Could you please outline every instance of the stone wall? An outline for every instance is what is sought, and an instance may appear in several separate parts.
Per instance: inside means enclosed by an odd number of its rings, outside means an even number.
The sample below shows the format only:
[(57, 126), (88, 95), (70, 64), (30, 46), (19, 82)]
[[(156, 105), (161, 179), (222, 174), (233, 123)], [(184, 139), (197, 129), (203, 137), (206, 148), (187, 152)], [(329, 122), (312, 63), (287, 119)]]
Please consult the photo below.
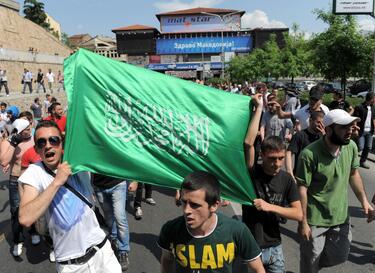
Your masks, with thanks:
[[(0, 68), (7, 70), (8, 78), (8, 84), (12, 92), (19, 92), (22, 88), (21, 83), (21, 79), (24, 67), (28, 69), (36, 76), (37, 70), (40, 67), (45, 74), (50, 67), (56, 76), (58, 71), (63, 69), (63, 59), (69, 56), (72, 51), (64, 45), (55, 37), (50, 33), (38, 25), (24, 18), (15, 10), (0, 5)], [(12, 55), (8, 55), (11, 51)]]

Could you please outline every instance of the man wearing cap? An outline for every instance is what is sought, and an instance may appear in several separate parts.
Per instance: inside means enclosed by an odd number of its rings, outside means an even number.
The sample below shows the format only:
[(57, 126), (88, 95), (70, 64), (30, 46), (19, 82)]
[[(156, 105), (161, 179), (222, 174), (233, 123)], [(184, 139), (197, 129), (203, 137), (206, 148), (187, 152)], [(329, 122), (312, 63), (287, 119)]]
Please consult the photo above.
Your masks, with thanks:
[(351, 230), (348, 212), (348, 185), (350, 185), (361, 205), (370, 222), (373, 218), (373, 209), (368, 201), (358, 169), (359, 165), (357, 147), (351, 139), (354, 123), (360, 119), (351, 115), (342, 109), (336, 109), (329, 112), (323, 119), (326, 135), (305, 148), (300, 155), (297, 165), (296, 176), (304, 215), (303, 219), (299, 224), (298, 231), (301, 236), (300, 247), (300, 273), (313, 273), (318, 272), (320, 268), (333, 266), (344, 262), (348, 259), (351, 239)]
[[(11, 216), (11, 221), (13, 240), (14, 245), (12, 251), (13, 256), (17, 257), (21, 255), (22, 253), (24, 238), (22, 224), (21, 226), (18, 219), (19, 203), (18, 179), (21, 174), (21, 158), (25, 151), (34, 145), (34, 142), (31, 136), (31, 126), (29, 122), (26, 118), (19, 118), (13, 122), (10, 136), (2, 141), (0, 147), (0, 162), (2, 166), (10, 171), (9, 184), (9, 197)], [(41, 240), (35, 229), (30, 229), (32, 244), (34, 245), (38, 244)]]
[(311, 112), (323, 111), (326, 115), (329, 111), (329, 108), (322, 103), (322, 99), (324, 94), (323, 89), (317, 86), (311, 88), (309, 95), (309, 103), (304, 106), (298, 110), (293, 112), (285, 112), (281, 110), (281, 106), (276, 102), (270, 102), (276, 105), (279, 118), (293, 118), (299, 121), (299, 126), (298, 130), (303, 130), (307, 128), (309, 124), (309, 120)]

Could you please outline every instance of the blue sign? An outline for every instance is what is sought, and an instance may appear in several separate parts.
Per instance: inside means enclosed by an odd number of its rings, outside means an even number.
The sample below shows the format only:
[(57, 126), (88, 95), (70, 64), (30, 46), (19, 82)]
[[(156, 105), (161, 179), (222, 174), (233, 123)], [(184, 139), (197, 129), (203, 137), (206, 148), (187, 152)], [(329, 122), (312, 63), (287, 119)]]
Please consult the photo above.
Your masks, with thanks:
[(166, 39), (160, 39), (156, 41), (157, 54), (175, 54), (198, 53), (221, 53), (222, 51), (227, 52), (250, 52), (252, 48), (252, 41), (250, 36), (239, 36), (237, 37), (223, 37), (223, 41), (221, 37), (210, 37), (188, 38)]

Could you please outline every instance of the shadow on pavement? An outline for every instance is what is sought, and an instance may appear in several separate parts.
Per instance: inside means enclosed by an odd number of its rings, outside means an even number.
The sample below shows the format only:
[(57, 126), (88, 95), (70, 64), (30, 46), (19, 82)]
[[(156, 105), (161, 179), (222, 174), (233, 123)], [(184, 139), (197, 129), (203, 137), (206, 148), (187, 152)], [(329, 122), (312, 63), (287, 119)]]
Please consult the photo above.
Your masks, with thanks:
[(351, 217), (360, 218), (367, 218), (365, 214), (364, 213), (363, 209), (360, 207), (349, 206), (349, 213)]
[(281, 234), (282, 234), (292, 239), (299, 244), (299, 237), (298, 233), (297, 233), (294, 231), (292, 231), (286, 228), (281, 225), (280, 226), (280, 230)]
[(153, 234), (141, 233), (130, 232), (130, 236), (131, 242), (136, 244), (141, 245), (148, 249), (155, 257), (158, 260), (160, 260), (161, 254), (161, 250), (157, 245), (158, 236)]
[(171, 189), (171, 188), (155, 186), (153, 184), (152, 190), (155, 191), (159, 192), (161, 194), (166, 195), (171, 197), (175, 197), (175, 193), (176, 191), (175, 189)]
[[(351, 245), (350, 252), (348, 260), (353, 263), (360, 265), (371, 264), (375, 264), (375, 250), (365, 249), (359, 247), (356, 245), (363, 245), (363, 243), (353, 241)], [(372, 245), (369, 246), (372, 247)]]

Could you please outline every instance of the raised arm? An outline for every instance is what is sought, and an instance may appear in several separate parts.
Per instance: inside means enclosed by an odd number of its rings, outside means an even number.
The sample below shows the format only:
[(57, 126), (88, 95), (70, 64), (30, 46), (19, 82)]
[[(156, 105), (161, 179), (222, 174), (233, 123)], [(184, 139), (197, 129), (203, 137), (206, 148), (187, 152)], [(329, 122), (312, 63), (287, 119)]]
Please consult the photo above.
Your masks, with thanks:
[(55, 195), (61, 186), (65, 184), (68, 178), (71, 174), (71, 169), (67, 162), (65, 162), (59, 165), (58, 170), (56, 176), (49, 186), (40, 194), (36, 188), (30, 185), (26, 184), (20, 184), (23, 186), (20, 190), (20, 198), (21, 196), (19, 211), (19, 222), (23, 225), (27, 227), (31, 226), (47, 209), (52, 201)]
[(252, 100), (255, 107), (256, 108), (252, 116), (252, 118), (249, 122), (249, 124), (246, 136), (244, 143), (246, 161), (247, 165), (248, 168), (252, 168), (254, 164), (255, 152), (254, 148), (254, 144), (257, 134), (259, 127), (260, 119), (262, 114), (263, 106), (262, 94), (257, 94), (253, 96), (252, 95)]
[(276, 107), (277, 114), (280, 119), (284, 119), (291, 118), (293, 117), (293, 113), (291, 112), (285, 112), (281, 109), (281, 105), (277, 102), (275, 101), (271, 101), (267, 103), (269, 104), (267, 105), (275, 105)]

